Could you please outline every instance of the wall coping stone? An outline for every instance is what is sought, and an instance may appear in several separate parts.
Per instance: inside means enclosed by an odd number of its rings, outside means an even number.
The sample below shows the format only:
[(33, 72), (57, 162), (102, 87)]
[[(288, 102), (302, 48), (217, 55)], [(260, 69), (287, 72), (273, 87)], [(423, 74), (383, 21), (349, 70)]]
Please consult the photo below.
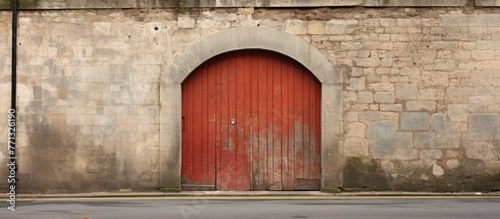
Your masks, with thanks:
[(500, 7), (500, 0), (475, 0), (475, 4), (476, 6), (489, 7)]
[[(467, 5), (468, 0), (166, 0), (122, 0), (118, 1), (114, 0), (19, 0), (19, 9), (128, 9), (159, 8), (176, 8), (181, 10), (191, 8), (232, 8), (247, 7), (270, 8), (290, 7), (295, 8), (322, 7), (418, 7), (459, 7)], [(480, 7), (500, 7), (500, 0), (475, 0), (474, 5)], [(5, 9), (11, 9), (11, 0), (0, 0), (0, 10)]]

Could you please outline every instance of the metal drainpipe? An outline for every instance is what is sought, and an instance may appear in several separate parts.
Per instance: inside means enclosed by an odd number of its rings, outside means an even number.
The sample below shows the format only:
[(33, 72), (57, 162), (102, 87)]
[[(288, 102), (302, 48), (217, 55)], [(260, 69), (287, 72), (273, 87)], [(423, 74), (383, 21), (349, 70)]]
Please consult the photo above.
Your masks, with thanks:
[(16, 184), (17, 178), (16, 174), (17, 170), (16, 153), (16, 121), (17, 117), (16, 108), (16, 95), (17, 71), (17, 21), (18, 17), (17, 12), (17, 6), (18, 0), (12, 0), (12, 64), (11, 93), (11, 108), (9, 111), (8, 122), (9, 120), (9, 130), (8, 151), (10, 156), (9, 171), (11, 177), (12, 175), (12, 170), (14, 170), (13, 180), (9, 177), (9, 183), (11, 189), (13, 185), (16, 189)]

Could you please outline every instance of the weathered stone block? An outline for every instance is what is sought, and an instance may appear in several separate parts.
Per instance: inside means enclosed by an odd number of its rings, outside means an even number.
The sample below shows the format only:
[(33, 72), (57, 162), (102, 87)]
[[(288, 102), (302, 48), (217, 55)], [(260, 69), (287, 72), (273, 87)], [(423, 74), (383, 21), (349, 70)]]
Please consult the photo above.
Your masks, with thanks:
[(440, 100), (444, 99), (444, 90), (440, 89), (422, 89), (418, 91), (418, 98), (422, 100)]
[[(438, 51), (437, 56), (438, 59), (448, 59), (452, 58), (452, 54), (450, 50), (446, 50), (442, 51)], [(427, 72), (425, 73), (430, 73), (428, 72)]]
[(369, 91), (363, 91), (358, 93), (359, 98), (358, 98), (360, 103), (373, 103), (374, 101), (373, 97), (373, 93)]
[(491, 7), (496, 7), (500, 6), (500, 0), (475, 0), (475, 4), (476, 6)]
[(471, 56), (476, 60), (488, 60), (495, 59), (496, 55), (496, 51), (494, 50), (474, 50), (471, 52)]
[(435, 131), (437, 133), (435, 134), (441, 135), (445, 133), (446, 127), (447, 116), (445, 114), (441, 113), (436, 113), (431, 116), (431, 130)]
[(469, 158), (483, 160), (498, 160), (499, 158), (498, 153), (495, 149), (495, 148), (491, 143), (485, 142), (471, 142), (467, 144), (465, 144), (465, 148), (466, 156)]
[(448, 112), (448, 117), (449, 117), (451, 121), (467, 121), (468, 117), (467, 105), (465, 104), (451, 104), (447, 106)]
[(413, 160), (418, 159), (418, 150), (414, 149), (400, 149), (399, 147), (396, 151), (394, 158), (396, 159), (403, 160)]
[(446, 158), (460, 158), (462, 157), (462, 153), (456, 150), (446, 150), (445, 154)]
[(403, 105), (401, 104), (380, 104), (380, 110), (382, 111), (399, 112), (403, 111)]
[[(377, 6), (406, 6), (417, 7), (438, 6), (463, 6), (465, 5), (467, 1), (465, 0), (420, 0), (416, 1), (400, 0), (379, 0), (379, 5)], [(371, 2), (369, 2), (373, 5), (375, 3)]]
[(350, 106), (350, 110), (357, 111), (364, 111), (369, 110), (369, 105), (367, 104), (353, 104)]
[(380, 59), (376, 58), (355, 58), (354, 61), (356, 64), (356, 66), (363, 67), (377, 67), (381, 65), (381, 63)]
[(460, 139), (456, 137), (436, 137), (434, 143), (435, 147), (438, 148), (459, 148), (460, 146)]
[(475, 96), (469, 97), (469, 103), (475, 105), (490, 105), (495, 102), (495, 97), (490, 95), (482, 95), (480, 96)]
[(351, 76), (356, 77), (358, 77), (363, 76), (364, 72), (364, 69), (360, 67), (352, 67), (351, 70)]
[(467, 14), (460, 14), (459, 17), (459, 25), (462, 26), (470, 26), (472, 27), (477, 26), (475, 27), (480, 26), (480, 23), (479, 16), (476, 14), (471, 15)]
[(428, 86), (448, 86), (449, 82), (449, 78), (447, 72), (423, 72), (422, 75), (423, 80), (425, 85)]
[(350, 78), (350, 82), (348, 88), (347, 86), (347, 90), (364, 90), (366, 86), (366, 79), (365, 77), (362, 77), (358, 78)]
[(308, 23), (304, 21), (298, 20), (289, 20), (286, 22), (286, 26), (285, 30), (290, 33), (297, 34), (307, 34), (308, 27)]
[(485, 60), (481, 63), (483, 63), (483, 69), (488, 70), (498, 70), (500, 67), (500, 60)]
[[(268, 1), (269, 2), (269, 6), (274, 7), (307, 7), (324, 6), (322, 7), (331, 6), (361, 6), (364, 2), (364, 0), (313, 0), (315, 1), (307, 0), (279, 0), (277, 1)], [(240, 0), (224, 1), (218, 0), (216, 1), (221, 3), (224, 2), (232, 2), (236, 3), (236, 7), (242, 1)], [(265, 2), (267, 1), (254, 0), (252, 1), (257, 2)]]
[(344, 144), (344, 155), (348, 157), (368, 157), (369, 155), (369, 142), (367, 139), (357, 138), (347, 138)]
[(374, 97), (375, 101), (375, 102), (382, 103), (394, 103), (395, 101), (395, 97), (394, 93), (390, 92), (376, 92)]
[(355, 92), (353, 91), (343, 92), (344, 100), (346, 102), (356, 102), (358, 99), (358, 94)]
[(390, 78), (390, 82), (397, 83), (406, 83), (410, 82), (410, 80), (408, 76), (394, 76)]
[(352, 123), (347, 126), (347, 136), (350, 137), (358, 137), (362, 138), (366, 137), (366, 125), (358, 122), (359, 123)]
[(379, 4), (379, 0), (365, 0), (363, 6), (369, 6), (367, 7), (372, 6), (380, 6)]
[[(448, 41), (450, 42), (444, 41), (434, 41), (429, 44), (429, 48), (434, 49), (444, 49), (455, 50), (458, 44), (456, 43), (458, 42)], [(450, 15), (445, 15), (448, 16)]]
[(402, 83), (398, 83), (396, 84), (395, 85), (395, 94), (397, 99), (407, 100), (408, 99), (416, 99), (417, 97), (417, 86), (416, 84)]
[(432, 111), (436, 110), (437, 106), (437, 103), (434, 101), (407, 101), (406, 104), (406, 109), (409, 111), (421, 111), (423, 110), (428, 111)]
[(454, 169), (460, 166), (460, 161), (455, 159), (451, 159), (453, 160), (448, 160), (446, 163), (446, 164), (450, 169)]
[(446, 92), (448, 96), (453, 97), (459, 97), (470, 96), (474, 94), (474, 89), (470, 87), (448, 87)]
[(324, 22), (316, 21), (310, 21), (308, 25), (308, 34), (324, 34), (325, 32), (325, 24)]
[(396, 26), (396, 20), (391, 18), (382, 18), (384, 19), (380, 19), (380, 25), (384, 27), (392, 26)]
[(382, 112), (360, 112), (358, 113), (359, 117), (359, 120), (363, 122), (370, 122), (374, 121), (381, 120), (385, 117), (384, 116)]
[(413, 134), (410, 132), (396, 132), (393, 137), (392, 142), (392, 144), (395, 146), (393, 147), (404, 148), (411, 148), (413, 144)]
[(442, 167), (437, 164), (434, 164), (433, 167), (432, 171), (433, 175), (437, 176), (441, 176), (444, 175), (444, 171)]
[(476, 6), (489, 7), (493, 7), (500, 6), (500, 0), (475, 0), (475, 4)]
[(376, 158), (392, 157), (395, 152), (395, 146), (392, 142), (396, 128), (396, 123), (392, 121), (377, 121), (368, 124), (368, 137), (373, 140), (373, 144), (372, 155)]
[(380, 83), (370, 83), (369, 86), (368, 86), (370, 90), (379, 91), (395, 91), (394, 84), (390, 83), (382, 82)]
[(93, 118), (93, 125), (96, 126), (113, 126), (116, 124), (116, 120), (115, 115), (94, 115)]
[(459, 16), (456, 14), (441, 14), (443, 15), (439, 15), (439, 22), (440, 26), (459, 26)]
[(370, 104), (369, 107), (370, 110), (373, 111), (379, 111), (379, 104)]
[(479, 17), (480, 21), (482, 25), (483, 26), (496, 27), (500, 26), (500, 15), (496, 14), (480, 14)]
[(401, 130), (428, 130), (429, 128), (429, 114), (425, 112), (404, 112), (402, 113), (401, 114)]
[(499, 139), (499, 134), (498, 130), (499, 122), (499, 115), (492, 113), (474, 113), (469, 116), (469, 125), (468, 138), (474, 140), (492, 140)]
[(358, 112), (347, 112), (345, 115), (345, 120), (350, 122), (359, 121), (359, 119)]
[(66, 0), (67, 2), (68, 8), (133, 8), (137, 7), (137, 1), (135, 0), (122, 0), (124, 1), (107, 0)]
[(443, 155), (441, 150), (424, 150), (420, 152), (420, 159), (427, 160), (432, 160), (441, 159), (442, 155)]
[(478, 87), (474, 88), (474, 95), (478, 95), (479, 96), (484, 95), (486, 96), (493, 95), (499, 92), (500, 90), (500, 88), (497, 92), (496, 89), (493, 87)]
[(104, 65), (100, 66), (82, 66), (82, 81), (85, 82), (106, 82), (107, 86), (109, 86), (109, 84), (108, 83), (114, 80), (114, 75), (109, 73), (110, 69), (111, 68), (107, 65)]
[(331, 20), (327, 22), (326, 21), (325, 33), (328, 34), (346, 34), (346, 25), (345, 20)]
[(432, 132), (419, 132), (415, 133), (415, 147), (420, 148), (432, 148), (434, 145), (435, 134)]

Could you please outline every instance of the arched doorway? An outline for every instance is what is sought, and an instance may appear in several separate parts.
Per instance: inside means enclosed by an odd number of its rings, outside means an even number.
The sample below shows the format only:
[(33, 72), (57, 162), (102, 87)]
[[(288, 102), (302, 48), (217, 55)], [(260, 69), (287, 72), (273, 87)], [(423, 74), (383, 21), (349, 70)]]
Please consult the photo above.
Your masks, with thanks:
[(308, 69), (318, 80), (321, 84), (321, 191), (336, 191), (342, 186), (343, 166), (341, 136), (343, 132), (342, 122), (343, 111), (342, 92), (344, 84), (342, 82), (342, 68), (335, 67), (322, 52), (311, 44), (297, 36), (278, 30), (261, 27), (240, 27), (221, 31), (203, 38), (199, 41), (193, 43), (174, 55), (164, 68), (161, 75), (160, 92), (161, 107), (160, 112), (160, 136), (159, 155), (160, 179), (159, 186), (165, 191), (180, 191), (181, 187), (182, 137), (182, 88), (182, 84), (199, 65), (216, 56), (230, 51), (250, 49), (263, 49), (277, 52), (293, 59)]
[(186, 190), (319, 190), (321, 181), (321, 84), (307, 69), (294, 60), (274, 52), (259, 50), (239, 50), (216, 56), (198, 67), (182, 84), (182, 188)]

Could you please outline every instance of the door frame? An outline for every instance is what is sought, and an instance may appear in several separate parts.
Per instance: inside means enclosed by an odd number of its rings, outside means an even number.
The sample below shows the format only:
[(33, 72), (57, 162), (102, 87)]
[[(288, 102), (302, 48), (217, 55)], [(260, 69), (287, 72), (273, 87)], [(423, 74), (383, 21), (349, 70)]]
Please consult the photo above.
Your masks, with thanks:
[(174, 59), (161, 74), (160, 95), (160, 150), (159, 154), (160, 160), (160, 186), (166, 190), (181, 190), (181, 148), (182, 144), (181, 121), (182, 113), (181, 84), (195, 68), (211, 58), (220, 54), (231, 51), (249, 49), (262, 49), (276, 52), (293, 59), (305, 66), (321, 83), (321, 169), (322, 173), (321, 186), (321, 191), (335, 191), (342, 186), (343, 163), (340, 137), (343, 132), (342, 121), (343, 104), (342, 99), (342, 83), (341, 70), (333, 66), (324, 54), (310, 43), (294, 35), (281, 31), (260, 27), (246, 27), (226, 30), (202, 39), (176, 54)]

